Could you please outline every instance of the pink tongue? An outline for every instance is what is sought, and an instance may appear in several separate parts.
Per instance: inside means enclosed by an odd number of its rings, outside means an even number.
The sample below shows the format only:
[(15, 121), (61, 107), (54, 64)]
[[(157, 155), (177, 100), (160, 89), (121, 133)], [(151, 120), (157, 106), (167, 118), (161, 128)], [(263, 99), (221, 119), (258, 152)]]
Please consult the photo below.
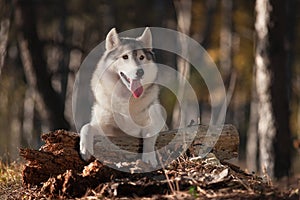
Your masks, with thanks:
[(132, 93), (135, 98), (139, 98), (143, 92), (143, 88), (140, 82), (140, 80), (131, 80), (130, 87), (130, 89)]

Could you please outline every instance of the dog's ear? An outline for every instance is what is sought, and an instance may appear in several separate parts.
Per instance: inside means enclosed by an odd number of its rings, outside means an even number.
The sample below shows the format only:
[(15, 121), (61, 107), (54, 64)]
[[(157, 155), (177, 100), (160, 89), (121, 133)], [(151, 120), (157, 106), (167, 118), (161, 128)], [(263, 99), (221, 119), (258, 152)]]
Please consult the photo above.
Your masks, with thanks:
[(151, 31), (149, 27), (146, 27), (143, 33), (140, 37), (137, 38), (137, 40), (143, 42), (143, 43), (145, 46), (145, 48), (150, 49), (152, 49), (152, 36)]
[(106, 38), (106, 42), (105, 44), (106, 50), (110, 50), (116, 47), (120, 44), (120, 40), (117, 32), (115, 28), (112, 28), (108, 34), (107, 34)]

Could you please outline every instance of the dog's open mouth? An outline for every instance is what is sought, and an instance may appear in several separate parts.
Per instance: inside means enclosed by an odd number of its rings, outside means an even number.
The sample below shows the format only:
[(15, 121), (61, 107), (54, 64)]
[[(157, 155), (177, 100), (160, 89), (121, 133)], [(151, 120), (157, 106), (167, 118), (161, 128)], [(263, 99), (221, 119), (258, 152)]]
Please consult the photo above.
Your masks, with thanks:
[(143, 91), (143, 87), (140, 81), (140, 79), (131, 79), (128, 77), (122, 72), (120, 72), (120, 75), (123, 81), (127, 83), (126, 85), (129, 89), (135, 98), (139, 98), (142, 95)]

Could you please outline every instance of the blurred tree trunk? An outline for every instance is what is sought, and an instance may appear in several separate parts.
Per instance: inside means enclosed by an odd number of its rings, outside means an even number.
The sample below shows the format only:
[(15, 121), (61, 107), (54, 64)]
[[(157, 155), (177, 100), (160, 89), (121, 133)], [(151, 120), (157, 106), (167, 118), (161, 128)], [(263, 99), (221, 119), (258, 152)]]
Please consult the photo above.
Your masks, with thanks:
[(293, 35), (294, 27), (291, 27), (292, 22), (290, 16), (296, 19), (296, 6), (294, 9), (293, 7), (296, 1), (294, 0), (283, 1), (277, 0), (272, 2), (271, 0), (273, 9), (271, 16), (271, 20), (274, 24), (270, 32), (271, 50), (270, 49), (271, 57), (271, 65), (274, 69), (274, 87), (272, 87), (271, 92), (274, 100), (273, 103), (275, 118), (277, 122), (277, 132), (274, 140), (275, 152), (275, 158), (274, 175), (278, 178), (289, 175), (291, 166), (292, 141), (290, 127), (290, 109), (289, 105), (291, 85), (290, 77), (291, 79), (292, 51), (294, 44), (291, 35)]
[[(204, 27), (202, 31), (198, 33), (194, 33), (194, 39), (198, 41), (204, 49), (209, 49), (211, 45), (212, 41), (212, 37), (215, 23), (214, 19), (216, 15), (217, 4), (217, 0), (210, 0), (208, 1), (204, 1), (203, 4), (205, 13), (204, 14), (205, 18), (204, 19)], [(209, 105), (207, 105), (200, 100), (198, 103), (199, 103), (199, 112), (198, 120), (196, 120), (200, 123), (209, 123), (211, 113), (211, 109)], [(196, 5), (194, 8), (194, 5), (192, 9), (197, 9)], [(193, 13), (200, 12), (195, 10), (194, 10)], [(200, 14), (201, 20), (202, 21), (203, 21), (202, 17)], [(201, 26), (198, 24), (196, 24), (196, 26)], [(194, 15), (191, 17), (195, 17)]]
[(10, 21), (11, 9), (11, 5), (10, 1), (6, 0), (3, 0), (0, 4), (0, 75), (1, 77), (1, 72), (4, 65), (4, 61), (5, 59), (7, 46), (9, 30), (10, 28)]
[(27, 0), (29, 1), (14, 0), (15, 12), (15, 17), (17, 28), (18, 34), (18, 38), (22, 60), (26, 77), (29, 87), (33, 87), (36, 92), (36, 98), (37, 108), (41, 116), (45, 117), (49, 123), (50, 129), (69, 129), (70, 125), (65, 119), (64, 114), (64, 102), (61, 97), (53, 88), (51, 84), (51, 78), (49, 73), (47, 69), (47, 63), (44, 57), (44, 48), (42, 43), (39, 39), (37, 32), (36, 15), (35, 1)]
[(257, 160), (258, 156), (258, 133), (257, 135), (258, 127), (257, 128), (258, 120), (258, 101), (257, 96), (255, 78), (256, 68), (254, 65), (253, 69), (252, 84), (251, 98), (250, 109), (250, 116), (248, 129), (247, 134), (246, 156), (246, 158), (247, 169), (250, 171), (256, 172), (258, 168), (258, 164)]
[[(232, 49), (233, 29), (232, 16), (233, 8), (233, 4), (232, 0), (222, 0), (221, 23), (222, 23), (221, 27), (220, 36), (220, 66), (222, 70), (223, 78), (224, 76), (225, 80), (229, 80), (230, 75), (232, 71)], [(229, 81), (224, 81), (227, 82)]]
[[(186, 42), (183, 37), (179, 37), (181, 49), (181, 51), (183, 58), (178, 56), (177, 59), (177, 68), (182, 78), (178, 77), (179, 85), (177, 97), (178, 99), (174, 107), (172, 119), (172, 128), (179, 128), (188, 125), (189, 121), (188, 117), (192, 114), (188, 112), (189, 106), (183, 99), (185, 95), (185, 87), (186, 89), (185, 80), (189, 81), (190, 71), (190, 65), (184, 58), (187, 58), (188, 47)], [(177, 17), (177, 27), (178, 31), (184, 34), (189, 35), (190, 31), (191, 19), (191, 14), (192, 0), (176, 0), (174, 1)]]
[[(233, 34), (234, 30), (233, 23), (233, 15), (232, 17), (233, 9), (233, 1), (231, 0), (222, 0), (221, 4), (222, 6), (221, 16), (221, 20), (220, 43), (220, 66), (224, 82), (227, 89), (227, 104), (229, 105), (231, 101), (235, 87), (237, 76), (236, 72), (234, 71), (232, 59), (233, 57)], [(241, 116), (240, 109), (234, 109), (235, 111), (234, 115), (230, 117), (230, 121), (233, 121), (234, 116)], [(240, 120), (234, 120), (238, 122)]]
[(289, 1), (273, 0), (256, 0), (256, 18), (255, 27), (257, 35), (257, 42), (255, 59), (256, 65), (256, 86), (258, 98), (258, 129), (261, 171), (266, 171), (269, 176), (279, 178), (288, 175), (291, 165), (291, 136), (289, 126), (289, 112), (288, 91), (290, 86), (287, 76), (290, 69), (287, 64), (286, 31), (287, 29), (286, 24), (287, 14), (285, 9)]
[(216, 9), (217, 1), (215, 0), (208, 0), (210, 1), (205, 1), (206, 7), (206, 12), (205, 14), (206, 18), (204, 31), (202, 35), (201, 39), (199, 39), (200, 42), (203, 47), (203, 48), (207, 49), (210, 46), (211, 40), (212, 31), (214, 26), (214, 18)]
[[(59, 64), (59, 68), (61, 76), (60, 82), (61, 88), (60, 94), (61, 98), (61, 102), (66, 102), (66, 98), (68, 82), (69, 69), (70, 53), (70, 52), (66, 45), (64, 45), (61, 47), (63, 56), (62, 57)], [(67, 36), (68, 38), (67, 24), (66, 26), (67, 14), (66, 3), (65, 1), (61, 1), (60, 3), (61, 15), (59, 31), (59, 38), (61, 43), (65, 42), (63, 41), (68, 41)], [(62, 110), (65, 110), (65, 104), (63, 103), (62, 106), (63, 106)]]

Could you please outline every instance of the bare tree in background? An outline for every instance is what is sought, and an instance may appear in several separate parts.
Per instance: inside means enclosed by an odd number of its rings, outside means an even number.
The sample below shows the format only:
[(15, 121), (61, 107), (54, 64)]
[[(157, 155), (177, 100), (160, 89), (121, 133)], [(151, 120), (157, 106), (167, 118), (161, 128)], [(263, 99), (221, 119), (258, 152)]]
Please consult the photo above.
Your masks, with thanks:
[(220, 66), (222, 70), (224, 77), (227, 78), (230, 76), (232, 69), (232, 49), (233, 33), (232, 35), (233, 29), (232, 16), (233, 8), (233, 4), (232, 0), (221, 0), (222, 6), (221, 20), (222, 22), (220, 34)]
[(247, 131), (247, 135), (246, 156), (246, 162), (248, 170), (251, 171), (256, 172), (258, 169), (258, 165), (257, 161), (258, 155), (258, 133), (257, 135), (258, 127), (258, 101), (256, 89), (255, 76), (256, 72), (256, 68), (255, 66), (253, 67), (252, 84), (251, 94), (250, 113), (249, 126)]
[(258, 100), (258, 133), (260, 154), (259, 152), (261, 171), (266, 171), (269, 176), (279, 178), (288, 175), (291, 165), (291, 136), (289, 126), (289, 104), (288, 100), (289, 82), (287, 79), (290, 68), (287, 64), (287, 58), (286, 37), (285, 33), (287, 20), (286, 6), (289, 1), (273, 0), (257, 0), (255, 9), (257, 14), (256, 18), (255, 27), (257, 35), (257, 42), (255, 58), (256, 70), (256, 85)]
[[(181, 77), (178, 77), (179, 83), (178, 93), (177, 95), (178, 101), (175, 105), (173, 112), (172, 125), (173, 128), (178, 128), (180, 125), (181, 119), (183, 120), (183, 124), (181, 125), (186, 125), (189, 123), (188, 120), (188, 113), (190, 114), (188, 110), (188, 105), (179, 105), (179, 102), (182, 102), (183, 98), (186, 94), (185, 93), (185, 88), (186, 86), (184, 81), (189, 79), (190, 73), (190, 65), (187, 61), (180, 57), (178, 57), (177, 60), (177, 68)], [(174, 1), (177, 17), (177, 30), (187, 35), (189, 35), (190, 31), (191, 19), (191, 11), (192, 1), (190, 0), (178, 0)], [(185, 54), (187, 54), (188, 50), (187, 42), (186, 41), (185, 42), (183, 37), (179, 37), (181, 48), (181, 52), (184, 57), (186, 57)], [(179, 112), (181, 111), (179, 110), (183, 111), (185, 112)]]
[(235, 87), (237, 76), (236, 72), (234, 71), (232, 57), (233, 59), (233, 33), (234, 29), (233, 24), (233, 1), (231, 0), (222, 0), (221, 3), (222, 3), (222, 7), (221, 20), (222, 22), (220, 34), (220, 68), (221, 68), (225, 84), (227, 87), (227, 104), (229, 104), (233, 95), (233, 94)]
[(215, 16), (217, 1), (215, 0), (208, 0), (210, 1), (205, 1), (205, 15), (206, 17), (204, 30), (202, 35), (201, 33), (201, 36), (199, 40), (202, 46), (207, 49), (210, 45), (211, 41), (211, 36), (214, 25), (214, 20), (213, 20)]
[(1, 4), (0, 2), (0, 40), (0, 75), (1, 77), (1, 72), (4, 65), (4, 62), (6, 54), (7, 44), (9, 31), (10, 25), (10, 21), (11, 5), (10, 1), (6, 0), (3, 0)]
[(28, 83), (34, 92), (36, 97), (35, 101), (37, 105), (37, 109), (42, 117), (48, 121), (50, 129), (69, 129), (70, 127), (64, 116), (64, 102), (61, 97), (53, 88), (51, 84), (51, 78), (49, 73), (47, 69), (47, 63), (44, 57), (44, 48), (43, 44), (39, 39), (37, 32), (36, 13), (36, 4), (31, 1), (19, 1), (14, 1), (15, 11), (15, 18), (18, 31), (18, 39), (21, 56), (25, 74)]

